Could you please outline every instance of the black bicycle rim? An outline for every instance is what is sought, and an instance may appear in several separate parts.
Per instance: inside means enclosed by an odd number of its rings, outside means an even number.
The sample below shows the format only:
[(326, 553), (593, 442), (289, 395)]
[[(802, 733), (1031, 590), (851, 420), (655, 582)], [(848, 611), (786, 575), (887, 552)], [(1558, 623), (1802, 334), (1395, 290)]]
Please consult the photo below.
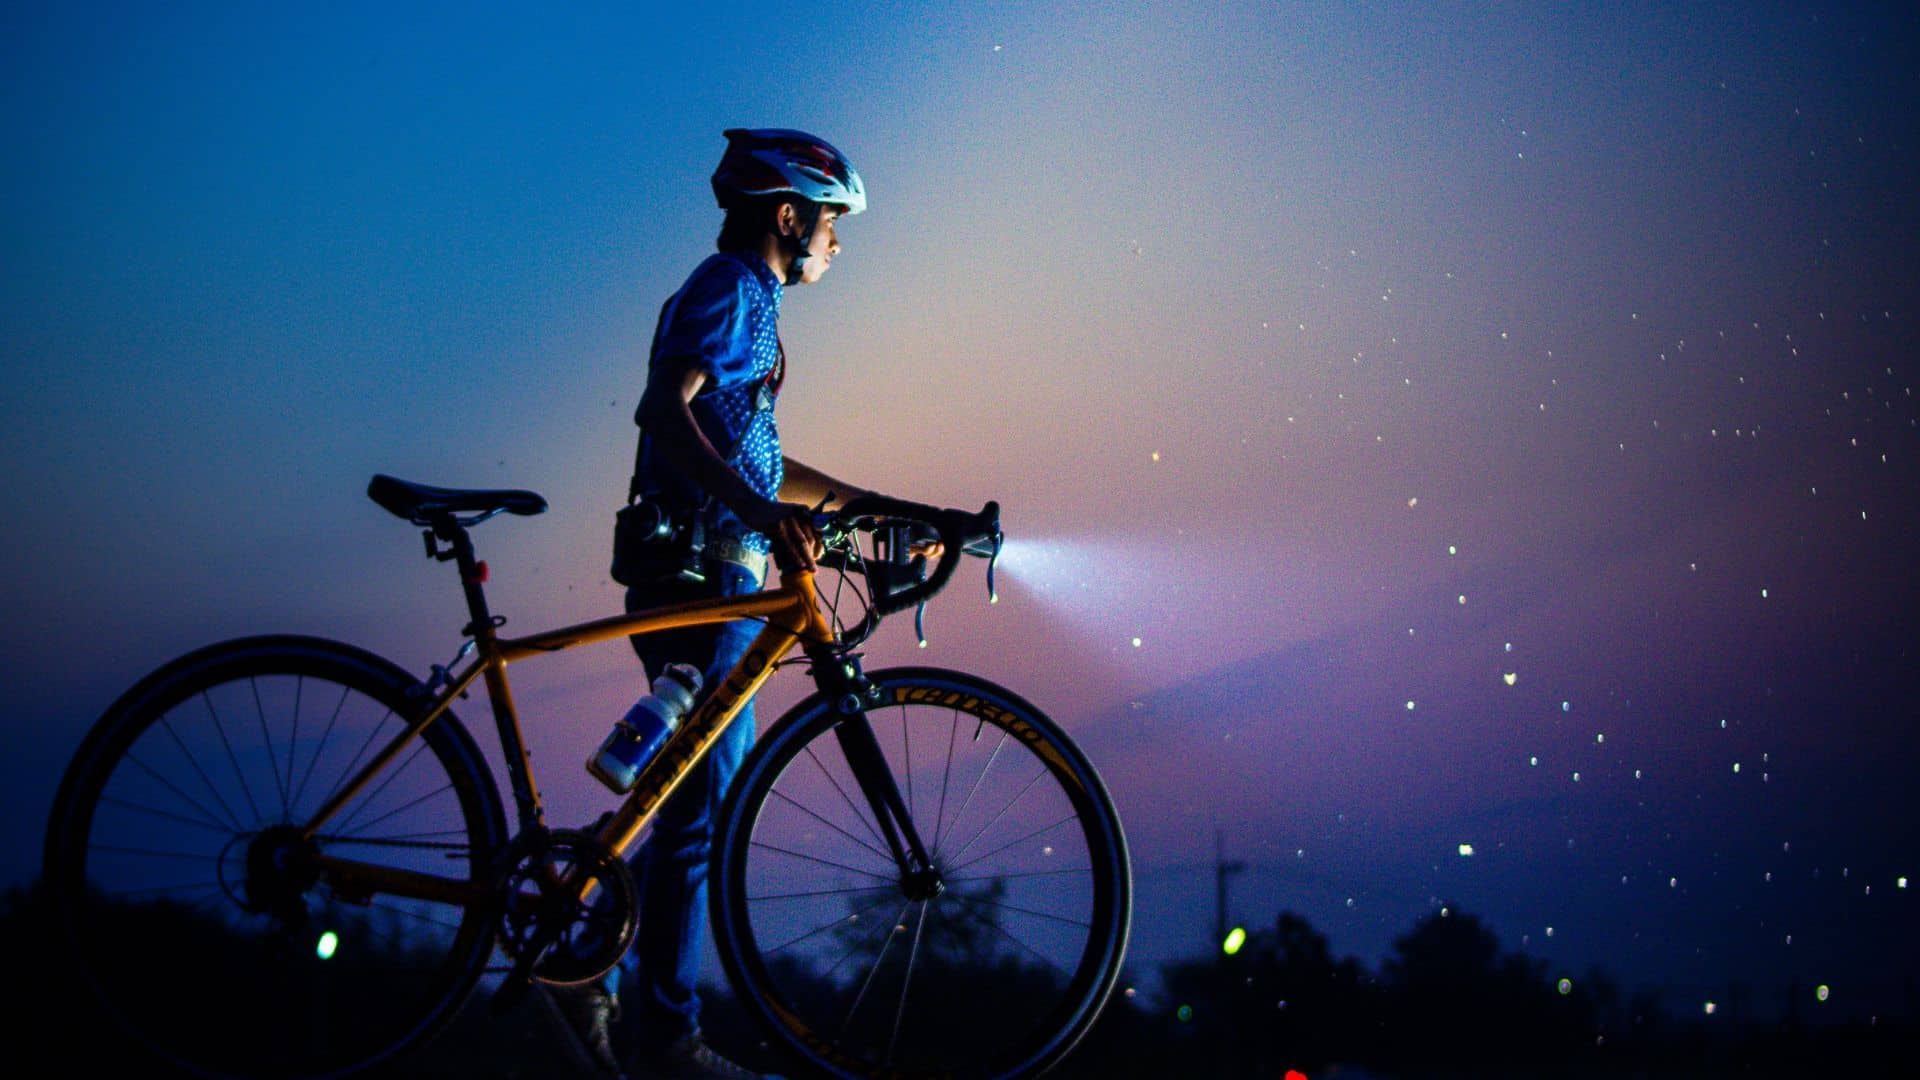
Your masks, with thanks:
[(1131, 909), (1124, 840), (1109, 800), (1090, 766), (1055, 725), (1018, 697), (981, 680), (949, 672), (911, 669), (872, 674), (888, 705), (869, 711), (869, 721), (942, 880), (936, 896), (922, 882), (903, 881), (833, 734), (839, 717), (825, 700), (806, 701), (771, 731), (738, 777), (717, 843), (715, 919), (722, 952), (737, 989), (768, 1028), (815, 1069), (850, 1076), (1029, 1076), (1059, 1061), (1092, 1023), (1118, 975)]
[[(49, 828), (45, 871), (85, 984), (117, 1026), (165, 1061), (206, 1075), (327, 1076), (362, 1070), (421, 1040), (448, 1020), (478, 978), (492, 945), (491, 918), (486, 910), (386, 896), (338, 896), (324, 883), (278, 873), (266, 864), (296, 848), (280, 842), (425, 705), (404, 673), (370, 654), (315, 639), (281, 637), (232, 642), (183, 657), (144, 680), (108, 711), (69, 768)], [(463, 729), (446, 715), (319, 831), (319, 852), (458, 879), (485, 874), (504, 839), (504, 818), (483, 761)]]

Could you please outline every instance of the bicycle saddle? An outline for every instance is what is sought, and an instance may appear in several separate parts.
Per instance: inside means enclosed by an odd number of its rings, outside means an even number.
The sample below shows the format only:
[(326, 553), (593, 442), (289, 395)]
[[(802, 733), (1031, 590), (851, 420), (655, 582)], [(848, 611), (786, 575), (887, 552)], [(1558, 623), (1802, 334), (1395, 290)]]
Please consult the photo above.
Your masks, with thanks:
[(407, 481), (383, 474), (375, 474), (368, 487), (368, 497), (393, 514), (416, 524), (430, 524), (429, 519), (439, 515), (468, 512), (490, 515), (504, 511), (523, 516), (538, 514), (547, 510), (547, 501), (537, 493), (524, 490), (447, 489)]

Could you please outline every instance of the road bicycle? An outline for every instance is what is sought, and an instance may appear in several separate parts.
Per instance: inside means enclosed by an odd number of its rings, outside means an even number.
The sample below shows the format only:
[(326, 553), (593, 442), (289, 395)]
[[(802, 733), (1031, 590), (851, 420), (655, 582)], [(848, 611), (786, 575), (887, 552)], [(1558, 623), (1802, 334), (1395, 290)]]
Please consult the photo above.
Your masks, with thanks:
[[(1027, 1076), (1058, 1064), (1096, 1019), (1119, 975), (1130, 922), (1130, 873), (1121, 823), (1095, 770), (1060, 728), (1020, 696), (971, 675), (916, 666), (865, 672), (856, 650), (885, 616), (923, 605), (946, 585), (963, 553), (997, 556), (1001, 535), (995, 503), (975, 514), (868, 496), (820, 519), (832, 589), (817, 587), (814, 572), (782, 572), (778, 589), (678, 603), (522, 637), (503, 637), (468, 530), (501, 513), (536, 515), (547, 503), (532, 491), (442, 489), (376, 475), (369, 497), (422, 530), (429, 557), (456, 565), (470, 616), (458, 654), (423, 680), (360, 648), (306, 636), (251, 637), (206, 647), (162, 666), (117, 699), (86, 738), (63, 778), (49, 824), (43, 866), (67, 950), (107, 1016), (163, 1060), (205, 1075), (341, 1076), (387, 1063), (441, 1031), (478, 987), (504, 1009), (536, 983), (583, 984), (607, 972), (638, 933), (636, 892), (626, 863), (655, 811), (778, 667), (803, 664), (818, 690), (766, 729), (737, 773), (715, 828), (709, 887), (715, 943), (736, 995), (798, 1072), (837, 1076)], [(509, 665), (629, 635), (740, 619), (764, 624), (741, 662), (704, 694), (618, 806), (587, 829), (549, 827), (507, 679)], [(478, 684), (488, 692), (517, 819), (510, 830), (489, 764), (452, 709)], [(937, 560), (914, 554), (913, 536), (938, 538)]]

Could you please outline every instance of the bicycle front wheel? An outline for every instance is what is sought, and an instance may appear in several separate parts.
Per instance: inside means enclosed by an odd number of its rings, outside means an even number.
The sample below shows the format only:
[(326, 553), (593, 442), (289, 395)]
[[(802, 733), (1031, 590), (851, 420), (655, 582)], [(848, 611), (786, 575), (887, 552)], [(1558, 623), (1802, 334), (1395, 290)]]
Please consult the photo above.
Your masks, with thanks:
[(477, 981), (493, 944), (491, 905), (333, 893), (312, 856), (334, 856), (474, 885), (488, 880), (507, 831), (497, 792), (473, 741), (450, 713), (441, 717), (306, 843), (297, 828), (430, 703), (409, 675), (369, 653), (311, 638), (273, 637), (228, 642), (176, 659), (127, 692), (95, 726), (64, 777), (49, 824), (44, 870), (70, 954), (106, 1013), (153, 1055), (198, 1074), (242, 1076), (326, 1076), (358, 1071), (418, 1042), (448, 1020)]
[[(1060, 1061), (1094, 1022), (1120, 971), (1130, 919), (1130, 880), (1124, 837), (1111, 801), (1087, 760), (1056, 725), (1017, 695), (972, 676), (929, 669), (896, 669), (869, 674), (885, 704), (850, 719), (819, 694), (797, 707), (765, 734), (736, 777), (715, 841), (712, 900), (716, 942), (738, 996), (765, 1028), (812, 1069), (842, 1076), (1029, 1077)], [(932, 863), (931, 873), (904, 873), (870, 801), (876, 778), (859, 776), (842, 750), (840, 724), (870, 724), (893, 784)]]

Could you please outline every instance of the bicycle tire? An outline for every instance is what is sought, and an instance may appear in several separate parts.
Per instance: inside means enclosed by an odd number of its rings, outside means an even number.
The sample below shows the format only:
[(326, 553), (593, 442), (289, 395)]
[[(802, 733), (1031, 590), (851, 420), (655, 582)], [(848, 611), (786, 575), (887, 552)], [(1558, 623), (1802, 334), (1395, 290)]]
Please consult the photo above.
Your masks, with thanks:
[(1057, 725), (1013, 693), (972, 675), (909, 667), (869, 674), (886, 704), (866, 713), (946, 889), (937, 896), (914, 901), (832, 735), (844, 716), (819, 693), (795, 707), (764, 735), (735, 778), (714, 839), (711, 902), (717, 948), (742, 1005), (807, 1071), (836, 1076), (1035, 1076), (1063, 1059), (1098, 1017), (1121, 971), (1131, 914), (1130, 869), (1119, 817), (1093, 768)]
[[(480, 978), (494, 943), (493, 905), (334, 896), (324, 883), (249, 873), (249, 851), (266, 851), (262, 837), (303, 821), (385, 742), (430, 706), (417, 682), (394, 664), (359, 649), (315, 638), (279, 636), (230, 641), (185, 655), (152, 673), (115, 702), (87, 736), (63, 778), (48, 826), (43, 870), (64, 939), (85, 986), (121, 1030), (159, 1060), (200, 1075), (325, 1077), (353, 1073), (385, 1061), (434, 1034), (453, 1016)], [(476, 882), (488, 880), (508, 834), (497, 789), (472, 738), (449, 711), (322, 828), (317, 850)]]

